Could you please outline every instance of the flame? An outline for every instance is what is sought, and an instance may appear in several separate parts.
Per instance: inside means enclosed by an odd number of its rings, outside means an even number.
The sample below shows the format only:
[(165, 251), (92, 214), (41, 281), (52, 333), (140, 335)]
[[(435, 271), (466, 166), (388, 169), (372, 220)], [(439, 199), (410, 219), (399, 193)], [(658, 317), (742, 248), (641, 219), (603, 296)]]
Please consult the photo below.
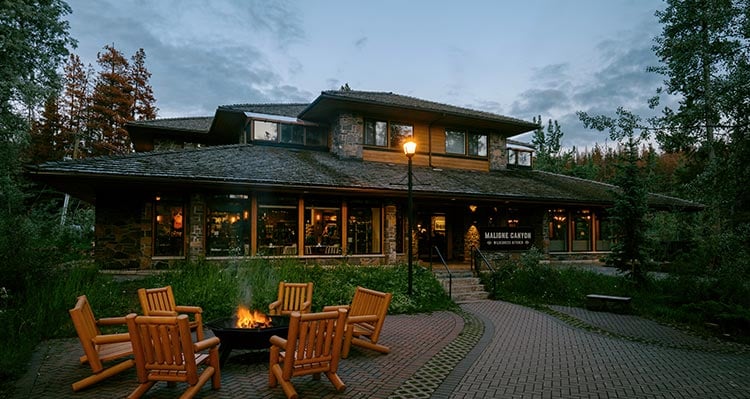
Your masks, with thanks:
[(240, 304), (237, 309), (236, 318), (236, 328), (259, 328), (270, 327), (271, 323), (271, 318), (257, 310), (252, 311)]

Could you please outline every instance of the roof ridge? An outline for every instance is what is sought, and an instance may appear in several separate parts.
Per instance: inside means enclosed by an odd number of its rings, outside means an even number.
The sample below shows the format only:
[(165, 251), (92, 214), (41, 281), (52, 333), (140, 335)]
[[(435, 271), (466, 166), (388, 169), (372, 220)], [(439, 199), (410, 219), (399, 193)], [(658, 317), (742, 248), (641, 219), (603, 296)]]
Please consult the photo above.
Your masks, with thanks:
[(287, 103), (277, 102), (275, 103), (240, 103), (220, 105), (217, 107), (222, 108), (228, 107), (249, 106), (277, 106), (282, 105), (287, 106), (291, 105), (296, 106), (305, 106), (310, 104), (310, 102), (299, 102)]

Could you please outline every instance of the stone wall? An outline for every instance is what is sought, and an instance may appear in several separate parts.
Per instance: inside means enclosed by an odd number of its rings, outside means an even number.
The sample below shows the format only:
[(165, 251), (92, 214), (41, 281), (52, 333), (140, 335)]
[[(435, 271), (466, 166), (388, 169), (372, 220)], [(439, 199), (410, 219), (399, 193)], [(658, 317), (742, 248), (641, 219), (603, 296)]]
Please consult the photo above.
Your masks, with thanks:
[(147, 268), (151, 266), (150, 256), (143, 256), (151, 253), (151, 231), (150, 224), (152, 207), (144, 207), (141, 201), (124, 198), (101, 197), (97, 199), (96, 213), (95, 244), (94, 255), (95, 259), (100, 266), (111, 269), (132, 269)]
[(488, 145), (489, 167), (490, 171), (497, 170), (505, 170), (507, 167), (507, 156), (506, 139), (497, 134), (490, 134), (488, 138)]
[(363, 155), (362, 144), (362, 140), (364, 136), (364, 121), (361, 115), (350, 113), (340, 113), (333, 122), (331, 127), (332, 137), (331, 153), (341, 158), (347, 158), (362, 159)]

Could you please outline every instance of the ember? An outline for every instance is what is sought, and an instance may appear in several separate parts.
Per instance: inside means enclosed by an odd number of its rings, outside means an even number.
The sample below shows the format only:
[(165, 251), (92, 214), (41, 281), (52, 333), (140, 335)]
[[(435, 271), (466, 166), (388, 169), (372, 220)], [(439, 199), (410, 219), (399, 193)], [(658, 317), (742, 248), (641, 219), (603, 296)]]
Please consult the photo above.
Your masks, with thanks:
[(236, 314), (236, 328), (266, 328), (271, 326), (271, 318), (257, 310), (252, 311), (243, 305), (239, 305)]

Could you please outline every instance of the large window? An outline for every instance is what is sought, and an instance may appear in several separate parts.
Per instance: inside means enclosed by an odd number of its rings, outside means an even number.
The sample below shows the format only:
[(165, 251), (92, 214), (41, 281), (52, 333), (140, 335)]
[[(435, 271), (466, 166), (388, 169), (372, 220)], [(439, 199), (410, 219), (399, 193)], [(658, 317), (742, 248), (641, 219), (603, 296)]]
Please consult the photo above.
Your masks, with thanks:
[(584, 210), (578, 210), (573, 213), (573, 232), (574, 234), (572, 244), (573, 251), (592, 251), (592, 215), (590, 210)]
[(297, 242), (298, 220), (298, 211), (295, 199), (288, 199), (280, 198), (264, 202), (260, 202), (258, 206), (257, 229), (258, 229), (257, 240), (258, 255), (264, 256), (283, 255), (298, 255)]
[(548, 212), (548, 227), (549, 249), (550, 252), (567, 252), (568, 222), (568, 217), (566, 209), (555, 209)]
[(342, 246), (341, 223), (341, 209), (339, 203), (335, 202), (321, 201), (309, 201), (305, 208), (305, 255), (340, 255)]
[(364, 143), (366, 145), (386, 147), (401, 149), (404, 143), (409, 138), (413, 137), (413, 125), (391, 122), (372, 120), (365, 120)]
[(351, 202), (348, 209), (347, 238), (347, 254), (372, 254), (381, 252), (381, 210), (382, 208), (380, 204), (374, 204)]
[(215, 195), (207, 201), (207, 237), (206, 256), (233, 256), (250, 255), (249, 245), (250, 239), (249, 206), (247, 195)]
[(154, 212), (155, 217), (154, 224), (155, 230), (154, 235), (154, 243), (153, 256), (184, 256), (184, 240), (185, 224), (186, 220), (184, 206), (182, 202), (177, 200), (171, 200), (157, 197)]
[(459, 129), (446, 129), (445, 142), (447, 154), (456, 154), (480, 157), (487, 157), (487, 135), (482, 133), (477, 133)]
[(247, 133), (247, 137), (252, 137), (252, 140), (273, 142), (285, 144), (302, 145), (320, 147), (327, 145), (327, 139), (325, 129), (317, 126), (275, 122), (271, 121), (255, 120), (248, 124)]

